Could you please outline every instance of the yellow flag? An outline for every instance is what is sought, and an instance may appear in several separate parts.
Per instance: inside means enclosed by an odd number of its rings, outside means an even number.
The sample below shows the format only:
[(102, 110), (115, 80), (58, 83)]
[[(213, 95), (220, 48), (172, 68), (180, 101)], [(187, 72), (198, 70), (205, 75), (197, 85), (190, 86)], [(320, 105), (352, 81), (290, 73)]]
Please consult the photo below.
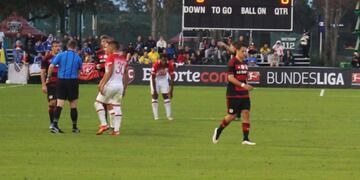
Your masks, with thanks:
[(6, 64), (5, 63), (5, 55), (4, 48), (3, 48), (1, 49), (0, 50), (0, 63)]

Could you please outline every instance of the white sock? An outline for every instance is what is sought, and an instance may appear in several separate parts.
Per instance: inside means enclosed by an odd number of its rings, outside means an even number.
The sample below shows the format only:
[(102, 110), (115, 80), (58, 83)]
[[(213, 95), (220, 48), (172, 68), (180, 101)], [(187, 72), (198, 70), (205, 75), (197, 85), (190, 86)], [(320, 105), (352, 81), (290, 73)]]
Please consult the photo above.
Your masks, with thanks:
[(171, 117), (171, 100), (170, 99), (166, 99), (165, 98), (164, 103), (166, 114), (167, 117)]
[(114, 109), (115, 115), (114, 113), (113, 117), (114, 131), (118, 132), (120, 130), (122, 117), (121, 107), (119, 105), (118, 107), (114, 107)]
[(100, 121), (101, 125), (102, 126), (106, 126), (107, 124), (105, 115), (105, 111), (103, 105), (101, 103), (97, 102), (95, 102), (94, 105)]
[(158, 112), (158, 100), (156, 99), (152, 99), (152, 106), (154, 118), (158, 118), (159, 117)]
[(109, 119), (109, 123), (111, 128), (114, 128), (114, 117), (116, 113), (115, 113), (114, 109), (109, 111), (108, 110)]

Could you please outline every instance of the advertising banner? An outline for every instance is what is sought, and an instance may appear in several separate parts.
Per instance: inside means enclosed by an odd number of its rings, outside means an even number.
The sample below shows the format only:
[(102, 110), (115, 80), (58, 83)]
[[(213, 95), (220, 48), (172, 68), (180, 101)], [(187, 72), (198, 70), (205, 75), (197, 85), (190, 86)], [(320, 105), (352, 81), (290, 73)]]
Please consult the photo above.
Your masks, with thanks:
[(8, 66), (8, 83), (11, 84), (27, 84), (28, 77), (29, 73), (29, 70), (28, 65), (20, 63), (10, 63)]
[(81, 71), (79, 79), (81, 80), (88, 81), (93, 80), (97, 78), (99, 78), (99, 73), (96, 69), (96, 65), (93, 63), (84, 63)]
[[(248, 83), (258, 87), (274, 87), (297, 88), (360, 88), (360, 70), (354, 69), (327, 68), (295, 67), (282, 67), (278, 68), (262, 67), (250, 67), (249, 70)], [(178, 85), (201, 86), (225, 86), (227, 82), (227, 70), (226, 66), (200, 66), (194, 65), (192, 66), (182, 66), (175, 69), (175, 84)], [(131, 84), (149, 84), (151, 76), (151, 67), (149, 66), (135, 65), (137, 66), (131, 66), (129, 71), (131, 82)]]

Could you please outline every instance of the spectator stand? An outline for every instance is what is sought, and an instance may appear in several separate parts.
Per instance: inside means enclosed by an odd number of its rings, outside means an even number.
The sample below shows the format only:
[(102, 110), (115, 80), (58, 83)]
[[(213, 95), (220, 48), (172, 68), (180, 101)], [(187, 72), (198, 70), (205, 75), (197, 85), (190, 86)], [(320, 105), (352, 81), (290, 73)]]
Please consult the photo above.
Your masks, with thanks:
[[(302, 54), (296, 53), (293, 54), (294, 58), (294, 64), (291, 66), (310, 66), (311, 60), (310, 62), (310, 58), (305, 58)], [(257, 57), (257, 65), (260, 66), (268, 66), (270, 65), (269, 62), (261, 62), (261, 59), (259, 54)], [(283, 66), (284, 64), (284, 63), (282, 60), (279, 64), (281, 65), (279, 66)]]

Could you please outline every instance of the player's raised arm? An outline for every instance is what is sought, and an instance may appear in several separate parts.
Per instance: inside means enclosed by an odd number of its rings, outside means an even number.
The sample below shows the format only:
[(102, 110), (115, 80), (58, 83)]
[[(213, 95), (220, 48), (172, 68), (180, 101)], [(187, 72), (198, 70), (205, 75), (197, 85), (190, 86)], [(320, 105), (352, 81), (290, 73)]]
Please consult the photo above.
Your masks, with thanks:
[(225, 43), (221, 41), (220, 40), (217, 44), (219, 47), (224, 48), (228, 51), (232, 53), (235, 53), (236, 51), (237, 50), (233, 47), (235, 46), (229, 45), (228, 45)]

